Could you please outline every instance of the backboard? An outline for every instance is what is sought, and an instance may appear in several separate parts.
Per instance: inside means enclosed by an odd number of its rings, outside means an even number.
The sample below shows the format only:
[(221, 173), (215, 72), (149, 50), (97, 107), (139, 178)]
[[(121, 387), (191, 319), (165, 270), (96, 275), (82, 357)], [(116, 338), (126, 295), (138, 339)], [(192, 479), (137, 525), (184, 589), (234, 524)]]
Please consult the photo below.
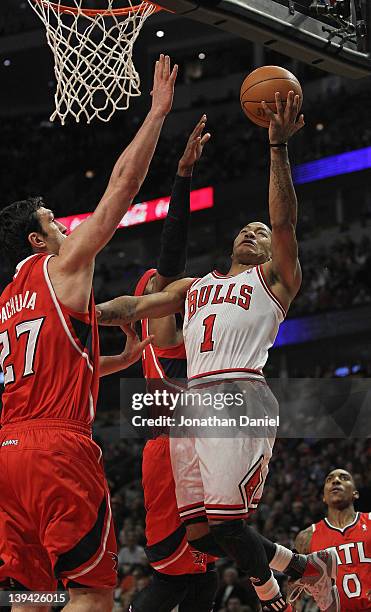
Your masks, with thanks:
[[(371, 75), (371, 65), (369, 39), (366, 33), (371, 11), (369, 6), (365, 0), (199, 0), (163, 0), (161, 5), (179, 14), (206, 23), (259, 43), (274, 50), (332, 73), (351, 78), (362, 78)], [(342, 1), (348, 1), (350, 5), (350, 16), (342, 20), (335, 12)]]

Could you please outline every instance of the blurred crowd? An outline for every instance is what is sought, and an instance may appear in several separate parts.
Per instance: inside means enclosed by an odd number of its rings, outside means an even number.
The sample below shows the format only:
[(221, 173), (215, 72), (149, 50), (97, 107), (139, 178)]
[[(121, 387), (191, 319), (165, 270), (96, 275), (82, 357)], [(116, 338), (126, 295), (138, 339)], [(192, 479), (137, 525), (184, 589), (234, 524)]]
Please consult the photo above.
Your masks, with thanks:
[[(276, 443), (270, 470), (262, 501), (257, 511), (250, 519), (250, 523), (258, 528), (267, 538), (292, 548), (297, 532), (324, 517), (325, 508), (322, 501), (321, 491), (325, 475), (335, 467), (345, 468), (353, 474), (363, 502), (371, 501), (371, 475), (368, 468), (371, 460), (371, 440), (347, 440), (279, 439)], [(145, 514), (141, 486), (140, 458), (141, 444), (122, 440), (117, 444), (104, 444), (105, 463), (112, 494), (112, 506), (120, 548), (119, 555), (119, 582), (115, 594), (115, 612), (127, 612), (129, 603), (134, 593), (144, 588), (152, 578), (144, 553), (145, 540), (144, 531)], [(250, 582), (226, 558), (217, 562), (220, 581), (216, 602), (216, 612), (254, 612), (260, 609)], [(278, 574), (279, 581), (285, 589), (285, 578)], [(312, 610), (312, 604), (308, 602), (304, 610)]]
[(327, 92), (326, 97), (317, 99), (315, 103), (311, 103), (309, 108), (305, 108), (305, 102), (303, 109), (305, 114), (306, 126), (302, 133), (295, 139), (297, 143), (295, 161), (299, 163), (371, 145), (371, 121), (367, 114), (368, 88), (362, 89), (353, 94), (343, 88), (333, 94)]
[(349, 238), (338, 240), (328, 248), (323, 250), (304, 251), (301, 255), (301, 260), (303, 271), (303, 284), (301, 289), (290, 309), (290, 316), (314, 313), (320, 311), (343, 309), (371, 302), (371, 280), (368, 271), (371, 265), (371, 239), (365, 236), (358, 244)]

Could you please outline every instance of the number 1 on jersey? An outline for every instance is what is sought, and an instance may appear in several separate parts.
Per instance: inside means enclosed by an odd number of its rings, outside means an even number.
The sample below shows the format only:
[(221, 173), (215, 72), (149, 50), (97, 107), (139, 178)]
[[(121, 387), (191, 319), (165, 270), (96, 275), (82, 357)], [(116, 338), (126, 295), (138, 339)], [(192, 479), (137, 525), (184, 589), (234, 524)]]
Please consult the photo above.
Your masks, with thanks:
[(205, 328), (203, 340), (200, 347), (200, 353), (213, 351), (214, 347), (214, 341), (212, 338), (213, 332), (216, 316), (216, 314), (212, 314), (204, 319), (203, 324), (204, 328)]

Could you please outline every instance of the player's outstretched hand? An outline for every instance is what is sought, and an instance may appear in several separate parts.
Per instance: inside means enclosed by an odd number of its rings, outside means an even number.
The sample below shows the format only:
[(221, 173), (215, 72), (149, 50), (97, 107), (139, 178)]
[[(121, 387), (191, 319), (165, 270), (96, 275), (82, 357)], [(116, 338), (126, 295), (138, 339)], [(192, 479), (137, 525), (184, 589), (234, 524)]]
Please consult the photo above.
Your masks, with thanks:
[(266, 103), (265, 101), (262, 102), (262, 106), (266, 114), (270, 118), (269, 135), (269, 139), (271, 144), (287, 143), (290, 138), (301, 129), (305, 126), (303, 113), (298, 117), (300, 97), (297, 94), (296, 96), (292, 90), (288, 93), (286, 106), (284, 106), (281, 96), (279, 92), (275, 92), (275, 98), (277, 113), (274, 113)]
[(183, 176), (190, 176), (192, 172), (195, 163), (201, 158), (205, 144), (210, 140), (212, 134), (208, 133), (203, 134), (206, 124), (207, 116), (203, 115), (196, 125), (189, 138), (184, 152), (179, 161), (178, 168), (178, 175)]
[(151, 92), (152, 98), (152, 103), (151, 112), (162, 118), (166, 116), (170, 111), (173, 103), (174, 89), (176, 79), (178, 70), (178, 66), (175, 64), (171, 71), (171, 64), (169, 56), (161, 54), (159, 58), (156, 62), (154, 75), (153, 88)]
[(142, 341), (141, 342), (135, 331), (133, 324), (130, 324), (121, 326), (122, 331), (127, 335), (127, 339), (124, 351), (122, 352), (120, 356), (122, 360), (123, 368), (126, 368), (135, 363), (141, 358), (143, 351), (147, 345), (151, 344), (154, 339), (153, 335), (147, 336), (149, 337)]

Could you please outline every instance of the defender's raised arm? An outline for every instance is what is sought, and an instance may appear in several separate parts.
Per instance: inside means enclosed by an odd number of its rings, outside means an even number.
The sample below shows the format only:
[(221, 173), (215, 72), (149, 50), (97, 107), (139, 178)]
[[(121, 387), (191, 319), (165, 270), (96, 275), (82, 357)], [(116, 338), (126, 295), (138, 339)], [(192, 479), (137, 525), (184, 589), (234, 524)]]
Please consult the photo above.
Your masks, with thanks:
[(169, 57), (161, 55), (156, 63), (152, 96), (152, 106), (143, 124), (134, 138), (118, 159), (115, 165), (107, 188), (94, 213), (67, 238), (62, 246), (59, 254), (65, 268), (72, 271), (87, 265), (112, 237), (118, 224), (126, 212), (140, 188), (145, 178), (157, 144), (166, 115), (171, 111), (175, 82), (177, 74), (177, 65), (171, 70)]
[[(52, 219), (45, 218), (45, 231), (50, 231), (47, 225), (54, 222), (53, 228), (59, 241), (58, 249), (50, 248), (40, 236), (36, 236), (34, 248), (44, 252), (58, 253), (58, 257), (53, 257), (48, 266), (49, 275), (58, 298), (63, 304), (76, 311), (86, 312), (89, 304), (95, 257), (104, 247), (112, 237), (120, 221), (128, 209), (144, 180), (154, 153), (165, 118), (171, 109), (177, 72), (177, 65), (171, 70), (169, 57), (161, 55), (156, 63), (152, 96), (152, 107), (145, 120), (135, 137), (119, 158), (114, 168), (106, 191), (93, 214), (70, 235), (64, 238), (65, 228)], [(53, 214), (50, 210), (45, 213)]]
[(150, 292), (160, 291), (184, 273), (186, 265), (188, 235), (190, 212), (190, 199), (191, 183), (194, 167), (202, 156), (204, 146), (211, 137), (210, 133), (203, 133), (206, 125), (207, 118), (204, 114), (198, 122), (189, 137), (184, 151), (178, 163), (177, 173), (175, 178), (167, 216), (162, 230), (160, 251), (157, 270), (152, 283)]

